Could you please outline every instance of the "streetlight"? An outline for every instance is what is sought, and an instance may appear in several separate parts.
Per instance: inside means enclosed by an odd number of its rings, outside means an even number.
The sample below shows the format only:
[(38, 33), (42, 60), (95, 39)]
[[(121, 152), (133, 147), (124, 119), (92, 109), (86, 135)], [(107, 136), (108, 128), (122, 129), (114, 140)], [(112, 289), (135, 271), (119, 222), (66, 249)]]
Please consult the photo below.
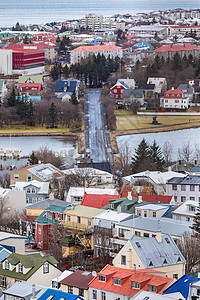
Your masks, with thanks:
[(73, 267), (73, 251), (70, 252), (72, 256), (72, 269)]

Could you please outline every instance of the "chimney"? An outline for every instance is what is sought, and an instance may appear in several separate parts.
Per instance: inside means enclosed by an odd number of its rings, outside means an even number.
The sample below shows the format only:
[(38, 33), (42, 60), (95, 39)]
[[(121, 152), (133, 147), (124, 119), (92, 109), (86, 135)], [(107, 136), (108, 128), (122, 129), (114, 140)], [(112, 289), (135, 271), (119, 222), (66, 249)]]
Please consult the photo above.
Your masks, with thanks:
[(162, 238), (161, 231), (158, 231), (156, 235), (156, 239), (160, 244), (162, 242)]
[(140, 203), (144, 200), (142, 200), (142, 196), (140, 194), (138, 197), (138, 203)]
[(131, 192), (128, 192), (128, 197), (127, 195), (128, 200), (132, 200), (132, 197)]
[(68, 80), (68, 87), (70, 87), (70, 80)]
[(36, 298), (35, 297), (35, 284), (32, 284), (32, 299)]
[(117, 207), (117, 212), (118, 214), (121, 213), (121, 206), (119, 204)]
[(171, 90), (174, 91), (174, 87), (172, 87)]
[(168, 168), (168, 172), (171, 172), (171, 167), (169, 166)]
[(54, 193), (50, 193), (49, 198), (50, 200), (54, 200)]

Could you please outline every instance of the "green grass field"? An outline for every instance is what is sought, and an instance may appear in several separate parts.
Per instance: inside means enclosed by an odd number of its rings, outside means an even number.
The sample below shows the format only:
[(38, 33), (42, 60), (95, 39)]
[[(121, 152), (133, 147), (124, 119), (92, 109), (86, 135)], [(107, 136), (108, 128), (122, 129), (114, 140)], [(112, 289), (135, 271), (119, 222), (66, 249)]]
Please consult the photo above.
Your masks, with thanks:
[(64, 132), (68, 132), (71, 131), (71, 128), (61, 128), (63, 127), (54, 128), (36, 127), (21, 125), (6, 125), (1, 128), (0, 129), (0, 134), (5, 133), (11, 134), (12, 133), (35, 133), (33, 134), (39, 133), (39, 134), (43, 132), (48, 133)]

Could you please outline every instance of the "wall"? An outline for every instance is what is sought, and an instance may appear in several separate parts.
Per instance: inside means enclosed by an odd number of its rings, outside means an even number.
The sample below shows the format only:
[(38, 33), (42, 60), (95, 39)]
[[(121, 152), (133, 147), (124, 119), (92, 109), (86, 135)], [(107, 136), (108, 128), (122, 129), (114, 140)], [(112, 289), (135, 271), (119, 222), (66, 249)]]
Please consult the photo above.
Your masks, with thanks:
[(0, 73), (6, 75), (12, 75), (12, 50), (4, 50), (0, 49)]

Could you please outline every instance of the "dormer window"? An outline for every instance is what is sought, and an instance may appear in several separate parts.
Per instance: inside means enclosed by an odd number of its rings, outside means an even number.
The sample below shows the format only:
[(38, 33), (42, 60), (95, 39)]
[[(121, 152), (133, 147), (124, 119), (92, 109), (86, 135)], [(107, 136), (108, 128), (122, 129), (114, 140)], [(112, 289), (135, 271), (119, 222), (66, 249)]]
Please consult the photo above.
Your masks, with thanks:
[(47, 262), (46, 261), (43, 265), (43, 273), (49, 273), (49, 263)]
[(156, 286), (150, 285), (149, 286), (149, 292), (155, 292), (156, 294)]
[(177, 260), (177, 262), (181, 262), (181, 260), (180, 255)]
[(106, 279), (104, 275), (98, 275), (98, 280), (104, 282), (106, 281)]
[(163, 264), (167, 264), (167, 260), (165, 259), (164, 258)]
[(23, 273), (23, 266), (20, 262), (18, 265), (18, 271), (19, 273)]
[(153, 266), (153, 262), (151, 261), (150, 260), (149, 266)]
[(169, 97), (169, 94), (166, 94), (166, 97)]
[(111, 209), (114, 209), (114, 203), (111, 203)]
[(180, 94), (177, 94), (177, 97), (180, 97)]
[(121, 285), (121, 280), (117, 278), (114, 278), (113, 281), (114, 285)]
[(6, 260), (5, 263), (5, 269), (8, 270), (10, 269), (10, 264), (8, 260)]
[(27, 194), (30, 194), (31, 192), (30, 188), (27, 189)]
[(140, 283), (133, 281), (132, 282), (132, 288), (140, 289)]

